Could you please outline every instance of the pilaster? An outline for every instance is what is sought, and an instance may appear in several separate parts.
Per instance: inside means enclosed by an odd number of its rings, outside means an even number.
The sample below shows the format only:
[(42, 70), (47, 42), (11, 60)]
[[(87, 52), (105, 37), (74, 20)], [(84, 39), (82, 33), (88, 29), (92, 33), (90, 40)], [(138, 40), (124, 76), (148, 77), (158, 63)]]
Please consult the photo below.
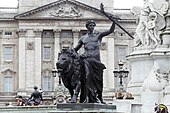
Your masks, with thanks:
[(114, 36), (113, 35), (109, 35), (108, 39), (107, 37), (108, 41), (107, 40), (108, 45), (107, 46), (108, 48), (107, 53), (108, 51), (107, 55), (108, 53), (107, 60), (108, 64), (107, 62), (108, 65), (107, 70), (108, 70), (108, 74), (106, 75), (108, 75), (108, 79), (107, 83), (109, 83), (108, 86), (109, 89), (113, 89), (114, 87), (114, 76), (113, 72), (114, 68), (114, 55), (115, 57), (114, 53), (115, 54), (114, 50), (115, 46), (114, 48), (115, 43), (114, 40)]
[[(58, 59), (58, 54), (59, 54), (61, 49), (60, 46), (60, 36), (61, 30), (57, 29), (55, 29), (54, 32), (54, 67), (56, 70), (56, 63)], [(59, 81), (58, 76), (56, 76), (54, 80), (54, 91), (55, 89), (56, 88), (58, 84), (58, 79)]]
[(78, 30), (74, 29), (73, 32), (73, 47), (74, 47), (77, 45), (79, 38), (80, 33), (79, 35), (80, 31), (81, 30)]
[(34, 29), (35, 39), (35, 55), (34, 53), (35, 61), (35, 65), (34, 63), (35, 67), (35, 71), (34, 78), (35, 82), (34, 80), (35, 85), (39, 87), (40, 89), (41, 85), (41, 68), (42, 70), (41, 66), (42, 62), (41, 64), (41, 40), (42, 30), (38, 29), (36, 29), (35, 31)]
[(25, 44), (26, 36), (25, 36), (27, 31), (25, 29), (21, 29), (18, 31), (19, 37), (19, 49), (18, 47), (19, 54), (18, 58), (19, 62), (19, 82), (18, 80), (19, 85), (19, 89), (17, 90), (21, 91), (25, 91), (26, 85), (26, 45)]
[(101, 50), (101, 61), (106, 67), (105, 71), (104, 69), (103, 78), (104, 90), (106, 90), (113, 89), (114, 87), (114, 78), (113, 74), (114, 66), (114, 40), (113, 35), (108, 35), (110, 36), (105, 37), (102, 39)]

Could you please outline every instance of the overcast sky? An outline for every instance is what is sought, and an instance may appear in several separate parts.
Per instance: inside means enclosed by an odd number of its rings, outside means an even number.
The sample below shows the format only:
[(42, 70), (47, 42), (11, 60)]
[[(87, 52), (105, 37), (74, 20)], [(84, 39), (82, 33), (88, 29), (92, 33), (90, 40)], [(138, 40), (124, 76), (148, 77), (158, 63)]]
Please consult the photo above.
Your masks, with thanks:
[(126, 8), (124, 9), (128, 8), (132, 8), (134, 6), (138, 6), (142, 7), (143, 3), (143, 0), (114, 0), (114, 8)]
[[(117, 8), (132, 8), (134, 6), (142, 6), (143, 4), (143, 0), (114, 0), (114, 7)], [(0, 7), (17, 7), (17, 1), (19, 0), (1, 0)]]

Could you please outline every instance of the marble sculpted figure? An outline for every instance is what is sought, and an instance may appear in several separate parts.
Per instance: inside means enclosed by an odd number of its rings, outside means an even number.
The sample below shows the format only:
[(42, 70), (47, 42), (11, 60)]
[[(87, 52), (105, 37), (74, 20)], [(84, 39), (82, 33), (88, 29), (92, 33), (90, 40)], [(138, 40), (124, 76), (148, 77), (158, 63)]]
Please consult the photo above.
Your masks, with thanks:
[(140, 9), (140, 13), (135, 11), (132, 8), (132, 12), (138, 14), (136, 13), (140, 14), (139, 17), (139, 21), (138, 25), (136, 29), (136, 33), (134, 37), (135, 37), (135, 46), (156, 46), (161, 44), (162, 43), (160, 37), (160, 35), (165, 27), (165, 15), (167, 14), (168, 8), (169, 3), (165, 0), (153, 0), (152, 4), (149, 0), (144, 0), (144, 2), (143, 7)]

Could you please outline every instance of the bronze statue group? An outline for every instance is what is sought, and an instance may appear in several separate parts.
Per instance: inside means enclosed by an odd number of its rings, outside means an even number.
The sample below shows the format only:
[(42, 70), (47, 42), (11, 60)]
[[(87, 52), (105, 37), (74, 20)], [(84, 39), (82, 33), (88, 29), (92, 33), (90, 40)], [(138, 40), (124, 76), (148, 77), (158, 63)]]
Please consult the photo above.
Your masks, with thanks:
[[(88, 20), (86, 23), (87, 33), (86, 35), (81, 37), (78, 42), (77, 46), (74, 48), (63, 48), (59, 56), (58, 61), (56, 64), (58, 71), (59, 72), (64, 85), (69, 91), (71, 95), (71, 102), (76, 104), (79, 93), (80, 91), (80, 103), (105, 103), (103, 100), (102, 96), (103, 82), (103, 70), (106, 69), (105, 65), (101, 63), (100, 56), (100, 47), (102, 40), (103, 37), (108, 35), (112, 33), (114, 31), (115, 27), (115, 21), (112, 21), (112, 25), (111, 25), (110, 29), (103, 32), (94, 32), (94, 27), (95, 29), (96, 23), (92, 20)], [(78, 50), (83, 46), (84, 48), (84, 53), (80, 55), (79, 53), (78, 55)], [(103, 5), (101, 5), (101, 12), (107, 15), (104, 10)], [(112, 17), (108, 16), (110, 20), (110, 18)]]

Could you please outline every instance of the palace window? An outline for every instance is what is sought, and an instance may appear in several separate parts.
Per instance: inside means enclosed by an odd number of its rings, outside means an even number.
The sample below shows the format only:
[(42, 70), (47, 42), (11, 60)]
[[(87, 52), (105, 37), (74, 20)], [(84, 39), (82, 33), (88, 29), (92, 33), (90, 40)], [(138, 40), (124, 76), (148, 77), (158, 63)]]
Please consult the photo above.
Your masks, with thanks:
[(5, 35), (12, 35), (12, 32), (5, 32)]
[(13, 92), (13, 80), (12, 76), (5, 76), (4, 79), (4, 92)]
[(63, 30), (61, 33), (61, 38), (72, 38), (73, 36), (72, 35), (72, 31), (68, 30)]
[(118, 37), (122, 37), (127, 35), (126, 34), (121, 32), (118, 32)]
[(125, 61), (126, 59), (126, 50), (127, 46), (123, 46), (119, 45), (121, 46), (117, 46), (117, 53), (116, 51), (117, 55), (117, 61)]
[(44, 75), (43, 78), (43, 91), (46, 91), (44, 92), (48, 91), (52, 91), (52, 76)]
[(62, 30), (60, 36), (60, 46), (61, 50), (63, 48), (68, 48), (68, 47), (72, 48), (73, 44), (73, 34), (71, 30)]
[(13, 47), (8, 46), (10, 47), (7, 46), (5, 47), (4, 48), (4, 60), (7, 61), (13, 61)]
[(51, 30), (44, 30), (43, 33), (43, 38), (53, 38), (53, 31)]
[(51, 59), (51, 47), (49, 46), (44, 46), (43, 51), (43, 60), (46, 61), (50, 61)]

